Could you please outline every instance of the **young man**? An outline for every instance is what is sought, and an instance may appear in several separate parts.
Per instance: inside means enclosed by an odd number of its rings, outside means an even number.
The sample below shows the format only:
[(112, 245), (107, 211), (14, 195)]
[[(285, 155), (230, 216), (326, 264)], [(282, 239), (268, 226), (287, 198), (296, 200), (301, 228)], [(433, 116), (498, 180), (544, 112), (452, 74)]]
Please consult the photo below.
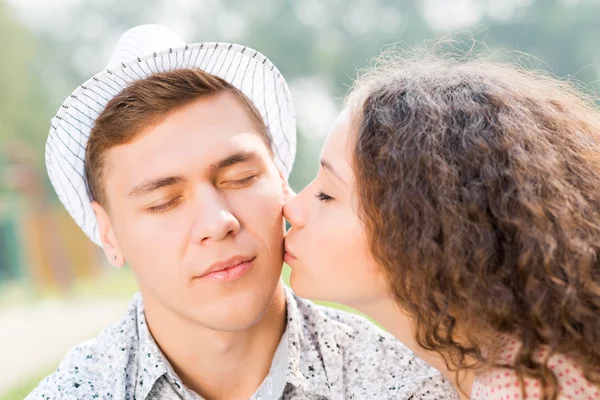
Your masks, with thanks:
[(315, 306), (294, 296), (281, 282), (284, 223), (281, 213), (295, 151), (295, 121), (288, 87), (276, 68), (262, 55), (246, 47), (218, 43), (187, 45), (165, 28), (156, 25), (136, 27), (123, 35), (107, 70), (90, 79), (70, 96), (54, 118), (47, 146), (47, 164), (50, 178), (63, 204), (89, 237), (102, 246), (110, 263), (117, 268), (129, 263), (140, 288), (125, 317), (92, 340), (70, 350), (56, 372), (43, 380), (29, 398), (183, 399), (389, 399), (420, 398), (439, 399), (435, 389), (449, 384), (395, 340), (360, 317)]

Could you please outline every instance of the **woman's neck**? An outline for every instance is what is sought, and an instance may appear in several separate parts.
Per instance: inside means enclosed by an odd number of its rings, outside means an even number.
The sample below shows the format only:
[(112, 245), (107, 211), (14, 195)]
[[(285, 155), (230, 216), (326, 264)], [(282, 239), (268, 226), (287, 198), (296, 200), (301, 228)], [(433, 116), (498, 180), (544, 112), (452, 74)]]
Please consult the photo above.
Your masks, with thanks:
[(473, 370), (461, 370), (457, 376), (456, 371), (450, 371), (447, 366), (445, 361), (439, 353), (426, 350), (417, 343), (415, 336), (415, 328), (413, 320), (404, 312), (400, 309), (395, 301), (391, 298), (384, 298), (366, 303), (349, 305), (375, 320), (419, 357), (442, 373), (456, 389), (462, 399), (469, 399), (472, 385), (475, 374)]

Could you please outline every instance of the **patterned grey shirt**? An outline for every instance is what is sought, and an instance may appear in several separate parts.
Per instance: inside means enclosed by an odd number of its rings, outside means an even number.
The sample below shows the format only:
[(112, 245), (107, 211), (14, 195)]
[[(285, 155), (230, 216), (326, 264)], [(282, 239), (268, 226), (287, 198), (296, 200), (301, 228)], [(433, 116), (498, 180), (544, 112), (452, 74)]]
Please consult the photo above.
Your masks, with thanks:
[[(432, 400), (459, 399), (449, 383), (435, 370), (419, 359), (403, 345), (364, 318), (340, 311), (319, 306), (297, 297), (286, 287), (287, 315), (286, 331), (275, 355), (269, 376), (253, 396), (252, 400), (266, 399), (273, 396), (291, 400), (398, 399), (427, 399)], [(200, 397), (187, 389), (172, 369), (154, 341), (146, 325), (141, 295), (136, 294), (124, 318), (106, 329), (96, 338), (78, 345), (69, 351), (55, 372), (44, 379), (26, 399), (138, 399), (191, 399)]]

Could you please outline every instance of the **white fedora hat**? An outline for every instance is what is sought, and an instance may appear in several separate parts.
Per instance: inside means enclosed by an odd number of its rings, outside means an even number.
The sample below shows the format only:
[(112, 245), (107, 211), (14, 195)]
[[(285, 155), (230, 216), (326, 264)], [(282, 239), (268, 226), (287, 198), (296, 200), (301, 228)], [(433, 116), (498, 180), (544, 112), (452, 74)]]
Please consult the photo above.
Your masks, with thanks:
[(272, 139), (276, 165), (287, 180), (294, 161), (296, 149), (296, 127), (293, 105), (287, 84), (275, 66), (262, 54), (245, 46), (226, 43), (205, 43), (187, 44), (165, 27), (157, 25), (142, 25), (125, 32), (120, 39), (106, 69), (97, 74), (80, 86), (68, 97), (52, 120), (46, 147), (45, 160), (50, 180), (60, 200), (75, 221), (94, 242), (101, 246), (96, 218), (91, 206), (91, 199), (87, 182), (84, 163), (87, 140), (96, 119), (111, 99), (134, 81), (145, 78), (155, 73), (187, 68), (197, 68), (223, 79), (244, 93), (255, 105), (266, 124)]

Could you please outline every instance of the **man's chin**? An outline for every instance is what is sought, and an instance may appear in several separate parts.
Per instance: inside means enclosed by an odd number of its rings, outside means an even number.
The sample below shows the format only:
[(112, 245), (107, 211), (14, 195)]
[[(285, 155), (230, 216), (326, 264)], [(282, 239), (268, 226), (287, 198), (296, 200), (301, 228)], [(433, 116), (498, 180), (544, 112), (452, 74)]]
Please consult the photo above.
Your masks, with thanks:
[(194, 321), (205, 328), (216, 331), (223, 332), (235, 332), (247, 330), (260, 322), (268, 309), (262, 310), (249, 307), (243, 309), (229, 310), (225, 309), (213, 312), (209, 315), (204, 314), (200, 316), (194, 316)]
[(269, 310), (271, 305), (271, 301), (273, 296), (266, 293), (266, 289), (261, 289), (244, 293), (237, 293), (231, 296), (226, 296), (221, 298), (217, 301), (211, 301), (210, 303), (192, 310), (193, 318), (197, 323), (205, 327), (216, 331), (231, 332), (245, 330), (259, 323)]

